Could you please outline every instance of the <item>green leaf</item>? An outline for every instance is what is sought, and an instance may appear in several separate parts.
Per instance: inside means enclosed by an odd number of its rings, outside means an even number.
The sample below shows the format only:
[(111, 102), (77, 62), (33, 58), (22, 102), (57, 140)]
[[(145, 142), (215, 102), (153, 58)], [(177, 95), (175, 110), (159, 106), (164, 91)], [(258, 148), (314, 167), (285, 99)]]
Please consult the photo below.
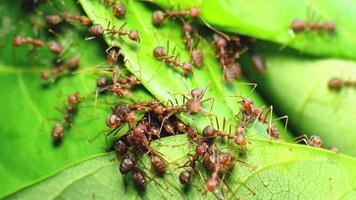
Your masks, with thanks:
[[(203, 1), (197, 0), (193, 1), (187, 0), (182, 1), (172, 0), (153, 0), (153, 2), (167, 9), (188, 8), (195, 5), (201, 9), (201, 18), (208, 23), (221, 29), (227, 31), (255, 37), (261, 39), (276, 42), (284, 46), (287, 45), (303, 52), (315, 55), (337, 57), (353, 59), (356, 52), (356, 41), (355, 37), (356, 23), (353, 19), (355, 15), (353, 11), (356, 7), (356, 2), (351, 0), (342, 1), (342, 2), (330, 0), (315, 0), (311, 1), (297, 0), (271, 0), (267, 1), (263, 0), (254, 1), (244, 0), (227, 0), (223, 1), (215, 0)], [(336, 29), (335, 33), (330, 34), (325, 31), (319, 33), (314, 31), (308, 31), (300, 33), (294, 33), (289, 29), (291, 22), (297, 19), (305, 20), (307, 22), (322, 23), (329, 20), (333, 21), (336, 25)]]
[[(315, 134), (321, 136), (327, 146), (335, 146), (343, 153), (356, 156), (356, 151), (354, 147), (356, 125), (354, 122), (354, 115), (356, 110), (354, 89), (350, 88), (345, 88), (338, 92), (328, 89), (328, 81), (332, 78), (337, 77), (346, 80), (352, 80), (356, 78), (356, 63), (348, 61), (335, 59), (321, 59), (310, 57), (302, 57), (297, 52), (289, 50), (281, 52), (275, 45), (261, 43), (259, 46), (259, 52), (266, 60), (266, 64), (268, 69), (266, 73), (262, 75), (256, 73), (252, 70), (249, 71), (252, 79), (259, 83), (261, 91), (278, 108), (280, 112), (289, 116), (291, 126), (300, 134), (306, 134), (310, 135)], [(247, 63), (246, 66), (251, 66)]]
[[(49, 38), (59, 40), (65, 48), (73, 41), (70, 48), (63, 57), (67, 58), (72, 55), (79, 55), (81, 58), (79, 71), (72, 76), (65, 77), (46, 88), (44, 82), (40, 78), (40, 72), (53, 66), (52, 61), (54, 56), (45, 49), (38, 49), (32, 54), (28, 46), (14, 48), (11, 43), (13, 35), (20, 34), (37, 37), (36, 32), (42, 29), (33, 29), (28, 21), (34, 19), (42, 19), (44, 15), (21, 15), (26, 18), (18, 19), (19, 15), (13, 14), (24, 12), (18, 2), (4, 3), (0, 7), (6, 17), (2, 18), (2, 26), (9, 24), (20, 24), (17, 28), (11, 26), (3, 31), (0, 39), (2, 44), (0, 54), (0, 91), (2, 95), (0, 99), (2, 120), (0, 122), (0, 149), (1, 153), (0, 160), (0, 197), (10, 193), (34, 182), (49, 176), (73, 163), (104, 151), (106, 147), (105, 138), (100, 137), (92, 142), (89, 141), (99, 133), (106, 130), (105, 119), (110, 110), (110, 106), (106, 102), (115, 102), (113, 98), (107, 97), (99, 98), (95, 107), (95, 95), (97, 75), (85, 69), (93, 69), (105, 61), (105, 49), (97, 42), (85, 42), (82, 35), (77, 33), (82, 30), (78, 24), (70, 26), (60, 32), (61, 38)], [(73, 127), (64, 133), (64, 140), (61, 146), (55, 148), (52, 143), (51, 130), (53, 125), (62, 119), (64, 114), (55, 108), (59, 108), (62, 112), (67, 104), (68, 95), (76, 91), (83, 97), (78, 109), (78, 115), (74, 117)], [(134, 93), (137, 99), (152, 99), (146, 91), (141, 89)], [(67, 3), (69, 11), (80, 13), (75, 5)], [(42, 39), (47, 40), (49, 36), (44, 31), (40, 34)], [(45, 8), (46, 12), (53, 12), (58, 13), (59, 11)], [(38, 62), (30, 61), (37, 58)]]
[[(155, 28), (152, 24), (151, 19), (152, 11), (148, 9), (144, 3), (130, 0), (122, 1), (127, 7), (125, 19), (120, 20), (113, 16), (112, 11), (99, 2), (82, 0), (81, 3), (85, 12), (95, 23), (104, 25), (110, 24), (116, 27), (120, 27), (124, 22), (128, 22), (124, 28), (128, 30), (138, 30), (140, 37), (140, 43), (130, 41), (127, 37), (122, 37), (122, 40), (116, 36), (104, 35), (104, 38), (108, 44), (121, 47), (125, 56), (128, 61), (127, 68), (140, 79), (141, 83), (158, 99), (162, 102), (173, 101), (176, 99), (182, 103), (182, 94), (189, 94), (191, 89), (196, 88), (207, 88), (203, 99), (213, 97), (214, 101), (211, 113), (215, 115), (221, 122), (224, 117), (230, 120), (234, 120), (234, 115), (239, 112), (240, 106), (238, 103), (239, 98), (231, 98), (230, 96), (235, 95), (246, 96), (251, 93), (251, 88), (246, 85), (243, 80), (227, 86), (222, 79), (223, 76), (214, 54), (213, 50), (206, 40), (202, 39), (201, 46), (205, 57), (203, 66), (200, 68), (194, 68), (194, 76), (184, 76), (172, 67), (165, 64), (153, 57), (153, 49), (158, 46), (166, 46), (167, 40), (169, 40), (170, 48), (176, 48), (176, 52), (181, 53), (181, 61), (189, 61), (189, 53), (184, 47), (181, 29), (175, 22), (167, 22), (162, 28)], [(209, 118), (205, 115), (197, 114), (192, 117), (187, 115), (180, 115), (184, 122), (188, 122), (201, 130), (210, 122)], [(259, 97), (254, 92), (252, 96), (257, 106), (263, 105)], [(205, 112), (209, 112), (212, 102), (208, 102), (203, 104)], [(266, 131), (260, 133), (266, 137)], [(282, 137), (288, 138), (288, 136), (284, 135)]]
[[(356, 159), (325, 150), (304, 146), (251, 138), (246, 157), (240, 157), (241, 160), (225, 178), (226, 184), (231, 189), (226, 189), (223, 197), (230, 199), (244, 198), (263, 199), (351, 199), (355, 199), (356, 175), (355, 169)], [(100, 155), (74, 165), (57, 174), (30, 187), (25, 188), (5, 198), (6, 199), (86, 199), (92, 198), (99, 199), (173, 199), (199, 198), (210, 199), (215, 199), (212, 193), (197, 194), (197, 189), (204, 191), (204, 181), (207, 177), (203, 168), (198, 168), (203, 177), (193, 176), (192, 180), (195, 186), (184, 188), (178, 181), (178, 175), (184, 169), (176, 169), (187, 161), (187, 152), (194, 151), (184, 135), (164, 138), (155, 144), (157, 150), (162, 153), (169, 162), (169, 172), (161, 178), (151, 172), (146, 159), (144, 171), (147, 175), (148, 184), (146, 192), (138, 193), (132, 186), (131, 174), (124, 176), (118, 172), (118, 164), (113, 154)], [(220, 148), (232, 148), (236, 150), (235, 146), (220, 145)], [(247, 187), (257, 193), (254, 197), (251, 193)], [(173, 148), (179, 144), (179, 148)], [(246, 166), (250, 164), (256, 167)]]

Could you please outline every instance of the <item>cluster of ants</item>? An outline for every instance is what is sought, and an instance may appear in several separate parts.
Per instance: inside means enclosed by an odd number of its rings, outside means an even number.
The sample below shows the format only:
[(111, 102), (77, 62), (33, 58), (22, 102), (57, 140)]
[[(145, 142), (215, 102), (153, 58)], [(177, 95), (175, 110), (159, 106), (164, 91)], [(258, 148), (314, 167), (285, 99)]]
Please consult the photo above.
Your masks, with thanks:
[[(134, 184), (140, 189), (144, 189), (147, 183), (146, 178), (147, 175), (137, 165), (140, 157), (148, 154), (151, 158), (151, 167), (161, 176), (165, 174), (168, 166), (162, 155), (153, 149), (150, 145), (152, 140), (169, 135), (178, 134), (186, 134), (191, 143), (195, 145), (195, 155), (188, 154), (189, 160), (178, 168), (185, 168), (179, 175), (179, 180), (181, 184), (186, 185), (190, 184), (192, 178), (196, 173), (198, 164), (205, 166), (211, 174), (210, 178), (205, 181), (207, 190), (212, 192), (216, 195), (220, 196), (222, 192), (219, 186), (223, 184), (223, 178), (230, 169), (232, 169), (238, 159), (232, 153), (220, 151), (214, 147), (212, 141), (216, 138), (231, 140), (243, 150), (247, 149), (248, 142), (245, 133), (246, 129), (250, 122), (257, 121), (268, 124), (267, 132), (270, 137), (274, 139), (279, 139), (279, 132), (272, 122), (267, 120), (267, 116), (269, 112), (264, 112), (263, 109), (255, 106), (252, 100), (244, 98), (240, 101), (241, 111), (241, 122), (236, 125), (234, 133), (231, 129), (231, 125), (229, 131), (224, 130), (226, 122), (224, 118), (223, 129), (219, 130), (219, 124), (217, 119), (217, 129), (212, 125), (205, 126), (201, 136), (197, 133), (196, 129), (185, 124), (175, 117), (174, 114), (184, 113), (195, 114), (205, 114), (202, 104), (212, 98), (202, 99), (206, 90), (196, 89), (192, 89), (189, 97), (183, 94), (183, 104), (173, 104), (171, 101), (165, 106), (157, 101), (153, 101), (129, 104), (124, 104), (116, 106), (109, 115), (106, 120), (106, 124), (111, 130), (107, 135), (117, 133), (127, 123), (129, 127), (129, 131), (118, 139), (113, 145), (115, 149), (120, 157), (120, 172), (125, 175), (132, 171)], [(139, 112), (145, 116), (139, 121), (136, 117)]]
[[(161, 46), (156, 47), (153, 51), (153, 56), (167, 64), (177, 68), (180, 67), (184, 74), (193, 74), (192, 65), (199, 67), (203, 64), (203, 53), (198, 47), (194, 46), (193, 35), (197, 35), (196, 39), (200, 39), (198, 32), (194, 30), (191, 21), (199, 17), (200, 13), (199, 9), (196, 7), (192, 7), (187, 10), (169, 10), (165, 11), (157, 10), (153, 12), (152, 21), (155, 26), (162, 26), (166, 20), (170, 18), (176, 19), (177, 18), (181, 19), (183, 30), (184, 39), (183, 39), (186, 49), (189, 50), (191, 61), (180, 62), (180, 54), (174, 54), (174, 49), (172, 53), (169, 53), (169, 44), (167, 44), (167, 49)], [(231, 35), (229, 36), (214, 29), (207, 24), (212, 29), (217, 32), (214, 36), (214, 40), (213, 42), (216, 49), (216, 56), (223, 71), (224, 79), (228, 84), (240, 78), (242, 74), (241, 65), (235, 61), (240, 58), (242, 53), (248, 50), (248, 41), (237, 35)], [(263, 58), (259, 55), (252, 55), (252, 65), (256, 68), (258, 72), (263, 73), (266, 71), (266, 66)], [(184, 19), (191, 17), (188, 21)]]
[[(140, 158), (149, 155), (152, 169), (162, 177), (168, 171), (168, 164), (163, 155), (151, 147), (151, 142), (162, 137), (177, 134), (186, 134), (190, 142), (195, 148), (194, 154), (188, 154), (189, 160), (178, 168), (182, 170), (179, 175), (179, 180), (182, 185), (187, 185), (191, 184), (193, 176), (197, 174), (198, 166), (203, 166), (208, 170), (210, 177), (205, 182), (206, 189), (221, 199), (223, 194), (221, 185), (224, 185), (224, 178), (229, 170), (233, 168), (237, 161), (244, 162), (236, 157), (233, 153), (222, 151), (212, 143), (216, 139), (231, 141), (245, 151), (249, 143), (246, 137), (246, 130), (251, 123), (259, 122), (267, 126), (267, 133), (270, 138), (276, 140), (280, 138), (279, 131), (271, 120), (272, 107), (266, 111), (261, 107), (257, 107), (250, 98), (243, 98), (239, 102), (241, 110), (236, 116), (239, 120), (234, 129), (230, 126), (229, 130), (225, 130), (226, 121), (224, 117), (223, 126), (221, 130), (216, 117), (216, 129), (212, 123), (204, 128), (200, 136), (196, 129), (185, 124), (177, 118), (176, 114), (184, 113), (192, 116), (196, 114), (211, 115), (202, 107), (205, 102), (215, 100), (211, 97), (203, 99), (206, 89), (191, 89), (190, 95), (183, 95), (183, 104), (169, 102), (166, 106), (156, 100), (145, 102), (116, 105), (106, 119), (106, 124), (110, 129), (107, 135), (116, 134), (123, 126), (128, 125), (129, 129), (127, 133), (120, 137), (114, 142), (113, 146), (119, 157), (120, 162), (119, 171), (123, 174), (131, 174), (134, 185), (141, 190), (145, 190), (148, 176), (139, 166)], [(198, 33), (194, 30), (191, 20), (199, 17), (200, 13), (198, 8), (194, 7), (187, 10), (180, 10), (154, 11), (152, 19), (154, 25), (161, 26), (169, 18), (178, 18), (182, 20), (185, 49), (189, 50), (190, 61), (180, 62), (180, 54), (175, 54), (175, 49), (169, 53), (169, 43), (167, 48), (160, 46), (154, 48), (153, 56), (167, 64), (182, 70), (184, 74), (193, 74), (193, 66), (200, 67), (203, 63), (203, 53), (194, 43), (193, 39), (199, 39)], [(214, 37), (214, 45), (216, 49), (216, 56), (223, 71), (224, 79), (229, 83), (241, 77), (241, 66), (236, 61), (247, 48), (243, 37), (235, 35), (227, 36), (218, 32)], [(118, 96), (127, 96), (135, 85), (141, 84), (134, 75), (121, 76), (118, 61), (121, 54), (119, 47), (112, 46), (106, 50), (107, 55), (106, 61), (109, 66), (104, 70), (113, 74), (110, 76), (100, 76), (97, 81), (97, 93), (112, 93)], [(112, 27), (105, 28), (102, 24), (93, 24), (88, 17), (66, 12), (59, 14), (49, 14), (45, 16), (45, 20), (51, 27), (59, 25), (64, 21), (76, 21), (83, 25), (90, 25), (88, 32), (92, 37), (99, 37), (105, 35), (117, 36), (122, 40), (123, 35), (134, 42), (140, 43), (139, 31), (123, 29), (127, 23), (123, 23), (119, 29)], [(68, 97), (68, 104), (62, 120), (54, 125), (51, 133), (54, 144), (60, 144), (63, 139), (65, 129), (70, 128), (80, 100), (79, 93), (75, 92)], [(14, 47), (28, 44), (38, 47), (47, 46), (53, 54), (60, 56), (63, 54), (63, 47), (57, 42), (53, 41), (47, 42), (20, 35), (16, 35), (13, 40)], [(41, 72), (41, 79), (58, 78), (66, 69), (70, 72), (77, 70), (80, 60), (79, 56), (73, 56), (55, 68)], [(307, 24), (297, 19), (290, 27), (295, 31), (299, 31), (309, 29), (334, 31), (335, 27), (331, 22), (323, 24)], [(126, 8), (120, 1), (105, 0), (104, 4), (108, 7), (112, 7), (113, 13), (116, 17), (125, 18)], [(321, 148), (324, 144), (319, 136), (304, 137), (297, 137), (297, 142), (303, 141), (308, 145)], [(252, 65), (261, 73), (266, 72), (266, 66), (262, 57), (258, 55), (252, 55)], [(356, 86), (354, 82), (333, 79), (329, 83), (330, 89), (339, 89), (343, 86)], [(334, 147), (329, 147), (333, 152), (338, 150)], [(278, 119), (285, 118), (287, 126), (288, 118), (285, 116)], [(138, 119), (138, 114), (144, 117)], [(250, 189), (252, 195), (256, 193)], [(186, 21), (188, 17), (192, 18)]]

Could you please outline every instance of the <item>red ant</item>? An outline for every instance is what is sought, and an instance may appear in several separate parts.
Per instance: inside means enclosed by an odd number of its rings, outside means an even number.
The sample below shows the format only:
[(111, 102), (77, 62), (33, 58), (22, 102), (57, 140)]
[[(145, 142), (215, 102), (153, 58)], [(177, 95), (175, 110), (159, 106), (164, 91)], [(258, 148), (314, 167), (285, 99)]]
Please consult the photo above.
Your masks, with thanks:
[(323, 146), (323, 142), (321, 138), (319, 136), (315, 135), (310, 136), (309, 139), (306, 135), (302, 135), (300, 136), (295, 138), (296, 143), (298, 143), (302, 141), (306, 144), (310, 146), (316, 147), (318, 148), (322, 148)]
[(77, 15), (72, 13), (66, 12), (64, 14), (63, 12), (61, 16), (67, 21), (71, 21), (71, 20), (80, 22), (83, 25), (87, 25), (91, 24), (91, 20), (86, 16)]
[(132, 41), (140, 42), (140, 40), (138, 32), (136, 30), (132, 30), (128, 31), (122, 28), (128, 23), (126, 21), (124, 24), (123, 23), (119, 29), (111, 28), (107, 28), (105, 29), (102, 25), (98, 24), (95, 24), (91, 26), (88, 30), (88, 31), (92, 36), (97, 37), (98, 37), (104, 34), (104, 33), (112, 35), (119, 35), (119, 36), (121, 40), (121, 36), (128, 35), (129, 39), (134, 40)]
[(189, 183), (192, 176), (195, 173), (197, 165), (197, 161), (199, 161), (201, 157), (202, 159), (208, 150), (209, 146), (209, 145), (205, 143), (202, 143), (198, 145), (195, 150), (195, 155), (188, 154), (188, 155), (190, 158), (190, 160), (180, 167), (178, 168), (184, 168), (189, 167), (190, 169), (182, 171), (179, 176), (179, 180), (181, 184), (185, 185)]
[(214, 41), (217, 54), (216, 57), (218, 58), (219, 62), (220, 65), (223, 70), (224, 78), (230, 84), (233, 80), (238, 79), (241, 77), (242, 72), (240, 64), (236, 63), (235, 59), (239, 57), (240, 53), (241, 52), (238, 52), (236, 48), (236, 44), (239, 44), (240, 38), (236, 36), (229, 37), (229, 40), (219, 35), (215, 34), (214, 37)]
[[(192, 69), (192, 65), (188, 62), (186, 62), (180, 63), (179, 58), (180, 58), (180, 54), (175, 55), (177, 56), (171, 55), (169, 55), (169, 44), (167, 41), (167, 44), (168, 48), (167, 53), (165, 48), (161, 46), (156, 47), (153, 51), (153, 53), (154, 57), (166, 63), (166, 64), (171, 65), (175, 67), (179, 67), (182, 68), (184, 74), (188, 73), (191, 74), (193, 73)], [(173, 55), (175, 50), (175, 48), (173, 51)]]
[(36, 47), (41, 47), (45, 45), (47, 45), (51, 52), (58, 55), (59, 54), (63, 51), (63, 50), (60, 44), (54, 41), (52, 41), (48, 43), (45, 42), (37, 39), (34, 39), (30, 37), (25, 37), (21, 35), (16, 35), (13, 39), (13, 45), (17, 47), (26, 44), (30, 44)]
[(71, 94), (68, 98), (68, 106), (66, 110), (66, 113), (63, 119), (63, 123), (59, 123), (53, 126), (52, 132), (52, 136), (54, 144), (59, 144), (62, 140), (63, 136), (64, 128), (70, 128), (72, 125), (72, 120), (74, 115), (76, 111), (76, 108), (79, 102), (79, 93), (78, 92)]
[(193, 28), (190, 23), (182, 21), (183, 25), (184, 39), (184, 41), (186, 49), (190, 50), (190, 56), (192, 61), (195, 66), (199, 67), (202, 65), (203, 61), (203, 55), (200, 49), (196, 48), (193, 48), (193, 41), (192, 36)]
[(127, 77), (127, 79), (121, 80), (119, 78), (119, 70), (117, 66), (115, 67), (113, 67), (113, 73), (112, 84), (111, 89), (113, 93), (119, 96), (123, 96), (135, 85), (141, 84), (140, 83), (135, 76), (131, 75), (132, 76)]
[(355, 87), (356, 89), (356, 81), (348, 80), (343, 80), (339, 78), (333, 78), (329, 80), (328, 85), (329, 89), (334, 90), (339, 90), (343, 87)]
[(144, 190), (147, 184), (147, 182), (145, 176), (145, 175), (142, 170), (141, 170), (137, 167), (136, 166), (135, 162), (132, 157), (133, 156), (127, 156), (121, 160), (119, 169), (122, 174), (127, 174), (130, 172), (134, 173), (133, 174), (132, 178), (135, 186), (142, 190)]
[(60, 24), (63, 20), (70, 21), (77, 21), (81, 24), (83, 25), (87, 25), (91, 24), (91, 20), (86, 16), (77, 15), (72, 13), (66, 12), (63, 13), (59, 15), (57, 14), (47, 14), (45, 17), (46, 22), (51, 25), (54, 26)]
[(299, 32), (304, 31), (308, 29), (313, 31), (317, 31), (326, 30), (331, 33), (335, 31), (335, 23), (331, 21), (327, 21), (322, 24), (318, 23), (306, 23), (305, 21), (298, 19), (296, 19), (291, 23), (290, 28), (295, 32)]
[(70, 70), (68, 71), (73, 71), (77, 69), (79, 65), (80, 59), (80, 57), (79, 56), (75, 56), (71, 58), (68, 61), (61, 65), (50, 70), (43, 71), (41, 74), (41, 78), (45, 80), (46, 80), (51, 76), (57, 76), (61, 73), (66, 69)]
[(173, 17), (173, 18), (178, 17), (183, 17), (188, 16), (194, 18), (195, 18), (199, 17), (200, 13), (198, 8), (196, 7), (192, 7), (188, 10), (180, 10), (176, 11), (172, 10), (169, 10), (165, 12), (158, 10), (154, 11), (152, 17), (152, 21), (154, 25), (159, 26), (163, 24), (166, 19), (166, 18)]

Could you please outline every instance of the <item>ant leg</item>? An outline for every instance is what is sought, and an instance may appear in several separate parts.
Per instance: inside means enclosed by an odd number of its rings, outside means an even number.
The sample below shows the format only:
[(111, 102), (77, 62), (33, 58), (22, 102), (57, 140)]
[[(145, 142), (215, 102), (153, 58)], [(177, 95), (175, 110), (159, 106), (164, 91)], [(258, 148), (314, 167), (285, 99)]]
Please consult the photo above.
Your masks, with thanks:
[(218, 118), (216, 115), (215, 119), (218, 131), (219, 130), (220, 130)]
[(307, 146), (309, 144), (308, 141), (308, 136), (305, 134), (302, 135), (295, 138), (294, 139), (296, 143), (304, 142)]
[(229, 41), (231, 40), (229, 36), (222, 32), (218, 30), (213, 27), (202, 18), (199, 18), (208, 28), (222, 36)]
[(200, 102), (200, 103), (209, 102), (207, 101), (212, 101), (210, 108), (209, 114), (210, 113), (212, 112), (212, 108), (213, 108), (215, 102), (214, 97), (210, 97), (206, 99)]
[(125, 21), (119, 28), (119, 30), (121, 30), (127, 25), (127, 21)]

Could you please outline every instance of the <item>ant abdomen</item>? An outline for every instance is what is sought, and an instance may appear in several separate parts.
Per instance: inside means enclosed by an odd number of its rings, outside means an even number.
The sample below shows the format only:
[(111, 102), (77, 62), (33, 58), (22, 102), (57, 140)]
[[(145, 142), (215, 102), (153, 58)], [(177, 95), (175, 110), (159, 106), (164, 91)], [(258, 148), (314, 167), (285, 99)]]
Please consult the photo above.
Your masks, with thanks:
[(115, 2), (113, 6), (114, 15), (117, 17), (121, 18), (125, 17), (126, 13), (126, 9), (124, 5), (125, 4), (123, 4), (119, 2)]
[(104, 33), (105, 29), (102, 25), (99, 24), (95, 24), (91, 26), (88, 30), (89, 34), (93, 36), (98, 37), (102, 35)]
[(159, 156), (153, 155), (151, 159), (151, 163), (156, 172), (157, 172), (162, 175), (163, 174), (166, 172), (166, 165), (165, 163)]
[(179, 180), (181, 184), (185, 185), (189, 183), (192, 175), (191, 176), (191, 172), (187, 171), (182, 171), (179, 176)]
[(134, 165), (133, 161), (129, 158), (125, 158), (121, 161), (119, 169), (122, 174), (126, 174), (133, 170), (134, 166)]

